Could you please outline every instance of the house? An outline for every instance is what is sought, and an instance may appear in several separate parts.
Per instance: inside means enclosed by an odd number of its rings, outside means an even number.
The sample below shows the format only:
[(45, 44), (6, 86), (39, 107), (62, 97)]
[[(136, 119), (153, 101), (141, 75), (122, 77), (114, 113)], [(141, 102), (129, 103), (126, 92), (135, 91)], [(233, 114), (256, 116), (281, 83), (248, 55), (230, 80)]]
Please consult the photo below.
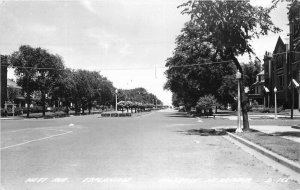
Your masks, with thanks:
[(290, 81), (290, 69), (291, 71), (290, 64), (290, 59), (288, 49), (288, 44), (285, 44), (279, 36), (273, 53), (266, 52), (264, 56), (264, 70), (265, 86), (269, 89), (269, 93), (264, 96), (268, 96), (267, 101), (267, 106), (274, 106), (274, 88), (277, 87), (277, 102), (278, 106), (282, 106), (289, 109), (291, 103), (288, 98), (291, 92), (289, 90), (288, 85), (288, 81)]
[(252, 104), (259, 105), (265, 105), (266, 100), (265, 99), (264, 92), (265, 94), (264, 84), (265, 80), (264, 79), (264, 71), (259, 72), (256, 77), (256, 82), (254, 83), (250, 86), (250, 90), (248, 95), (249, 101), (252, 106)]
[[(286, 43), (279, 37), (273, 52), (266, 52), (263, 61), (264, 61), (263, 66), (264, 72), (257, 75), (257, 81), (251, 86), (252, 90), (249, 95), (249, 99), (256, 100), (260, 104), (262, 104), (267, 107), (274, 106), (275, 102), (275, 97), (274, 90), (275, 86), (277, 90), (276, 94), (276, 98), (278, 106), (282, 106), (285, 108), (289, 109), (292, 107), (294, 109), (300, 109), (300, 89), (299, 85), (300, 79), (300, 23), (293, 18), (290, 18), (289, 22), (290, 28), (290, 32), (289, 37)], [(263, 73), (263, 79), (261, 78)]]
[(8, 57), (3, 55), (0, 55), (0, 59), (1, 73), (1, 81), (0, 85), (1, 97), (1, 108), (3, 108), (5, 103), (6, 100), (7, 102), (7, 68), (9, 64), (8, 63)]
[(18, 86), (12, 79), (7, 79), (7, 101), (12, 103), (16, 104), (17, 107), (24, 107), (25, 105), (25, 99), (23, 95), (22, 94), (22, 87)]
[(7, 58), (7, 56), (5, 56), (1, 55), (0, 64), (1, 62), (1, 84), (0, 88), (1, 92), (1, 108), (6, 108), (8, 104), (13, 104), (17, 107), (24, 107), (25, 105), (25, 99), (22, 94), (22, 88), (15, 83), (16, 82), (11, 79), (7, 79), (7, 67), (9, 66)]

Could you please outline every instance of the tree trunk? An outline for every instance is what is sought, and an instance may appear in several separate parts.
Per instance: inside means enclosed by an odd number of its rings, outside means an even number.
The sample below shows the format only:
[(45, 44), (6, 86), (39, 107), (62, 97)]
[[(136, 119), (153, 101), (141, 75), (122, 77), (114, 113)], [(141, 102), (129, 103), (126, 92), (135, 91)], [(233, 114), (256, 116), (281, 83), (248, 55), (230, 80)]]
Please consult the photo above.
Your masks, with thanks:
[(66, 101), (66, 108), (65, 112), (68, 116), (69, 114), (69, 101)]
[(84, 114), (85, 107), (85, 103), (86, 102), (82, 101), (81, 108), (82, 109), (81, 114)]
[(242, 81), (241, 80), (241, 85), (240, 89), (241, 95), (241, 107), (242, 111), (243, 123), (243, 131), (249, 131), (250, 127), (249, 126), (248, 115), (247, 111), (248, 113), (248, 98), (244, 90), (244, 86)]
[(75, 111), (75, 115), (77, 115), (78, 109), (77, 101), (74, 102)]
[(91, 114), (91, 109), (92, 105), (90, 101), (89, 100), (88, 107), (88, 113)]
[(45, 117), (46, 108), (45, 107), (45, 92), (46, 91), (42, 90), (42, 109), (43, 117)]
[(244, 91), (243, 73), (243, 72), (242, 68), (239, 62), (233, 54), (231, 57), (231, 58), (239, 71), (241, 74), (240, 85), (240, 89), (241, 95), (240, 97), (242, 113), (243, 121), (243, 131), (249, 131), (250, 127), (249, 126), (248, 115), (247, 111), (248, 98), (245, 92)]
[(29, 118), (30, 106), (30, 94), (27, 89), (26, 103), (27, 101), (27, 118)]

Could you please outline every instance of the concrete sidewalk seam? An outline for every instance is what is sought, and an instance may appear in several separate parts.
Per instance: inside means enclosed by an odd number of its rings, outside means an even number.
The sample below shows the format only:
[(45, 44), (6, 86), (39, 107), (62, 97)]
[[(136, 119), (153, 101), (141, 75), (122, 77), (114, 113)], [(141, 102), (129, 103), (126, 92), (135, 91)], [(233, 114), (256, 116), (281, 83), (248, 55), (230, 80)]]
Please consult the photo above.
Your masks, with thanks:
[(261, 146), (243, 138), (231, 133), (227, 132), (228, 135), (232, 138), (255, 150), (266, 156), (279, 163), (299, 173), (300, 173), (300, 164), (297, 163), (282, 156), (267, 149)]

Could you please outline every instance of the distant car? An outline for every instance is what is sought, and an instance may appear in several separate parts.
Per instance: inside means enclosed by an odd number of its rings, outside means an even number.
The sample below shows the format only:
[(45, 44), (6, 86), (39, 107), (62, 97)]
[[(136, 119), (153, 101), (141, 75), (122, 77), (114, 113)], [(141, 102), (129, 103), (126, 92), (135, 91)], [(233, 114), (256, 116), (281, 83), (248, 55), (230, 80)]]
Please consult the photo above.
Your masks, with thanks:
[(185, 112), (186, 111), (185, 106), (179, 106), (179, 112)]

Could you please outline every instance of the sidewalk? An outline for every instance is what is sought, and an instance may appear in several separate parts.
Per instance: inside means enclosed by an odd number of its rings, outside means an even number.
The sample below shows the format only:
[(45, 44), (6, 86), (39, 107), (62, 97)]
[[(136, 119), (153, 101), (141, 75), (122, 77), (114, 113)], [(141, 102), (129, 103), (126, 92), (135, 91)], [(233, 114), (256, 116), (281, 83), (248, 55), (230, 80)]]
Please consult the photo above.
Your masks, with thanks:
[[(252, 112), (248, 112), (248, 118), (249, 120), (264, 119), (275, 119), (275, 114), (273, 113), (268, 113)], [(217, 117), (224, 119), (233, 120), (237, 120), (237, 117), (236, 112), (225, 112), (225, 114), (222, 112), (218, 112), (220, 113), (214, 114), (216, 118)], [(283, 111), (277, 114), (277, 118), (280, 119), (288, 119), (291, 117), (290, 114), (290, 110), (285, 110), (287, 111)], [(293, 118), (296, 119), (300, 119), (300, 114), (299, 110), (295, 109), (294, 108), (293, 114)], [(242, 117), (241, 118), (242, 120)]]
[[(275, 119), (275, 115), (273, 114), (256, 114), (250, 115), (249, 113), (248, 118), (249, 120), (264, 119)], [(229, 115), (225, 116), (221, 115), (217, 115), (214, 117), (217, 117), (230, 120), (235, 120), (233, 121), (237, 120), (237, 116), (235, 115)], [(277, 117), (279, 119), (289, 119), (290, 117), (290, 115), (278, 114)], [(300, 115), (294, 115), (294, 119), (300, 119)], [(242, 117), (241, 118), (242, 120)]]
[[(295, 142), (300, 143), (300, 133), (300, 129), (296, 129), (291, 127), (292, 126), (286, 126), (262, 125), (252, 125), (251, 128), (264, 133), (272, 135), (277, 136), (294, 141)], [(299, 150), (300, 148), (300, 144), (299, 145)]]

